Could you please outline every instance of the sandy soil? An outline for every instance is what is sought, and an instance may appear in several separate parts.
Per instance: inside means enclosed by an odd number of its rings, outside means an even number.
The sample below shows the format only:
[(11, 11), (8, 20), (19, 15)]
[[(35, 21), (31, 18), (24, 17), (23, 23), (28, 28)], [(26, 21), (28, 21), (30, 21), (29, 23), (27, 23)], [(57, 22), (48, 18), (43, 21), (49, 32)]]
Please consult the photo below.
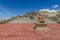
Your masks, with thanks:
[(60, 24), (50, 24), (46, 25), (49, 26), (47, 28), (51, 29), (49, 30), (35, 30), (31, 29), (36, 25), (32, 24), (29, 23), (28, 25), (28, 23), (24, 24), (23, 23), (19, 24), (0, 24), (0, 40), (60, 40)]

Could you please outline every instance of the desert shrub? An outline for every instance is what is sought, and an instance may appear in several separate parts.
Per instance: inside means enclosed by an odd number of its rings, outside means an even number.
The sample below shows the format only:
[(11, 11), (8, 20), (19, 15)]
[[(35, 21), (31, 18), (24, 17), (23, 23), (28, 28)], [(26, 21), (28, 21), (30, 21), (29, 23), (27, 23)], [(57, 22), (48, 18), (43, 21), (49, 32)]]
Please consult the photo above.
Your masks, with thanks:
[(59, 19), (56, 17), (54, 16), (49, 18), (57, 22), (58, 23), (60, 23)]
[(59, 20), (54, 16), (51, 17), (48, 17), (51, 19), (55, 21)]
[(32, 21), (34, 18), (34, 16), (29, 16)]
[(1, 22), (0, 20), (0, 24), (3, 24), (2, 20)]
[(15, 19), (10, 19), (6, 21), (8, 21), (8, 22), (13, 20)]
[(57, 23), (60, 23), (58, 20)]
[(60, 14), (56, 14), (56, 16), (60, 18)]
[(58, 19), (57, 23), (60, 23), (59, 18), (60, 20), (60, 14), (56, 14), (56, 16)]
[(24, 17), (28, 17), (28, 15), (23, 15)]

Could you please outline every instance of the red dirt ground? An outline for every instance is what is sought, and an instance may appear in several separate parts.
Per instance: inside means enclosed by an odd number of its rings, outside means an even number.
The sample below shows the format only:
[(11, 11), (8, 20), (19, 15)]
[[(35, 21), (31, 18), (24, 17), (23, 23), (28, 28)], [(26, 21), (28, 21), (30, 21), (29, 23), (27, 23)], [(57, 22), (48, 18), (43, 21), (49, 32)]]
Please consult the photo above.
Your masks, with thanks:
[(48, 24), (48, 28), (51, 29), (49, 31), (47, 30), (48, 31), (44, 30), (46, 31), (42, 30), (32, 30), (32, 29), (34, 26), (34, 24), (26, 24), (20, 23), (22, 24), (0, 24), (0, 40), (60, 40), (60, 24)]

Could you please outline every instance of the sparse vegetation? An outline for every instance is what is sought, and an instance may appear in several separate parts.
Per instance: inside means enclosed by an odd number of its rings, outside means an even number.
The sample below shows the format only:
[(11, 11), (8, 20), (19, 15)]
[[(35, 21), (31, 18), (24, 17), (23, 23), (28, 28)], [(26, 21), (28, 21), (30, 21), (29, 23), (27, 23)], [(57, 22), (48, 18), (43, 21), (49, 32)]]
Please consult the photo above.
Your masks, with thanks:
[(50, 17), (49, 18), (55, 21), (57, 21), (57, 18), (54, 16)]
[[(13, 21), (14, 21), (14, 20), (19, 18), (19, 21), (21, 17), (21, 20), (26, 18), (27, 20), (27, 17), (29, 21), (31, 19), (32, 20), (39, 15), (43, 16), (44, 18), (48, 18), (46, 20), (50, 19), (57, 22), (58, 23), (60, 23), (59, 18), (60, 20), (60, 14), (56, 14), (56, 16), (51, 13), (52, 16), (51, 17), (49, 12), (39, 12), (41, 13), (37, 12), (31, 11), (33, 12), (29, 12), (23, 15), (22, 16), (18, 15), (14, 17), (11, 17), (10, 19), (2, 21), (0, 21), (1, 24), (6, 23)], [(47, 14), (48, 14), (48, 15), (47, 16)], [(30, 19), (29, 20), (29, 18), (30, 18)]]
[(3, 24), (2, 20), (1, 22), (0, 20), (0, 24)]
[(8, 22), (5, 20), (4, 21), (0, 21), (0, 24), (4, 24)]
[(60, 18), (60, 14), (56, 14), (57, 17)]
[(26, 14), (30, 17), (31, 21), (32, 20), (36, 17), (33, 16), (35, 16), (39, 13), (33, 11), (29, 13)]

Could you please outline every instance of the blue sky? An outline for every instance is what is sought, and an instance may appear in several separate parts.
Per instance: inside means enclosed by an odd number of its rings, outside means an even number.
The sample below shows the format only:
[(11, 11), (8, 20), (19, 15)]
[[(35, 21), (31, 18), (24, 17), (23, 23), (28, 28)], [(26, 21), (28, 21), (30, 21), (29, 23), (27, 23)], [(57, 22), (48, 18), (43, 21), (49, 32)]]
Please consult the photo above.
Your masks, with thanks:
[(29, 12), (33, 10), (32, 9), (35, 11), (39, 11), (41, 9), (47, 9), (47, 8), (56, 10), (59, 9), (60, 9), (60, 0), (0, 0), (0, 18), (7, 18), (17, 15), (21, 14), (20, 15), (27, 13), (25, 12)]

